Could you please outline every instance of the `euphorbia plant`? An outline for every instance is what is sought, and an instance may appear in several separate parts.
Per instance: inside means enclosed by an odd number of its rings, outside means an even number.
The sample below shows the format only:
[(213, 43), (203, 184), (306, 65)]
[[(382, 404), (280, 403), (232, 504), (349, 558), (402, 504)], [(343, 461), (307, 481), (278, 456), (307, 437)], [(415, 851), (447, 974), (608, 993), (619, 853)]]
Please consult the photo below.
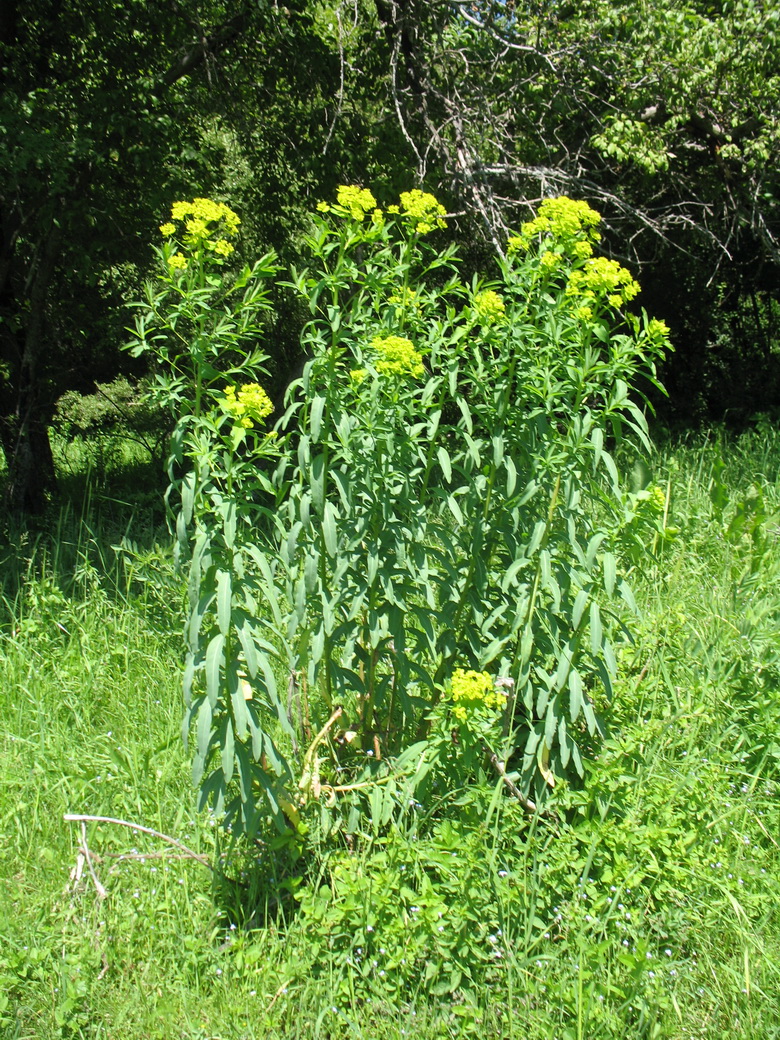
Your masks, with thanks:
[[(212, 411), (181, 415), (178, 460), (190, 459), (191, 473), (181, 478), (181, 540), (191, 538), (189, 652), (185, 684), (191, 703), (186, 724), (197, 721), (196, 778), (233, 823), (252, 833), (266, 811), (297, 826), (307, 801), (358, 801), (400, 761), (405, 768), (447, 711), (459, 725), (467, 700), (456, 696), (460, 675), (481, 676), (480, 718), (486, 753), (522, 795), (538, 797), (569, 769), (583, 775), (582, 754), (601, 728), (591, 697), (597, 687), (609, 691), (615, 664), (610, 642), (611, 602), (617, 595), (633, 603), (599, 519), (619, 492), (617, 469), (607, 447), (626, 428), (645, 441), (645, 419), (628, 391), (640, 379), (654, 380), (654, 361), (667, 346), (665, 326), (624, 311), (639, 288), (627, 270), (595, 253), (600, 216), (582, 202), (551, 198), (511, 240), (494, 282), (462, 283), (454, 250), (432, 246), (445, 209), (428, 193), (411, 191), (382, 211), (369, 190), (346, 185), (333, 204), (320, 204), (307, 245), (311, 260), (286, 283), (309, 305), (301, 343), (308, 359), (272, 439), (253, 433), (249, 445), (235, 420), (250, 391), (238, 388), (249, 363), (236, 357), (225, 388), (213, 374), (201, 380)], [(210, 307), (195, 285), (171, 297), (190, 267), (170, 271), (172, 247), (166, 246), (163, 303), (151, 289), (142, 318), (173, 327), (165, 308), (191, 296)], [(242, 281), (251, 301), (262, 301), (272, 259)], [(253, 463), (263, 453), (277, 460), (269, 482)], [(272, 526), (257, 523), (273, 494)], [(287, 706), (278, 697), (277, 682), (288, 683)]]

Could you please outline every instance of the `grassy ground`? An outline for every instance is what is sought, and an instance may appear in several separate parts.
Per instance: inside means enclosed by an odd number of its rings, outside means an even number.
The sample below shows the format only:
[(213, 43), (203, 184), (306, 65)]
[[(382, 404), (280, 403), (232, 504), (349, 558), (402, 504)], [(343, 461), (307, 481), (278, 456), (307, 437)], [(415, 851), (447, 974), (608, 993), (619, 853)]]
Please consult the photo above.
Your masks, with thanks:
[[(717, 436), (667, 445), (654, 464), (654, 478), (671, 488), (669, 521), (680, 533), (633, 582), (644, 613), (633, 643), (625, 642), (609, 737), (584, 790), (558, 789), (556, 816), (527, 823), (511, 805), (487, 792), (459, 800), (437, 825), (362, 843), (349, 855), (311, 848), (304, 863), (283, 850), (265, 849), (228, 883), (211, 870), (220, 851), (213, 821), (198, 815), (180, 735), (180, 590), (173, 574), (155, 493), (142, 498), (113, 483), (85, 494), (73, 476), (70, 501), (37, 528), (7, 530), (0, 552), (0, 1035), (15, 1038), (180, 1038), (481, 1036), (574, 1040), (643, 1036), (691, 1040), (780, 1037), (780, 555), (780, 437), (764, 429), (729, 443)], [(65, 813), (108, 816), (173, 836), (206, 863), (156, 836), (109, 823), (65, 822)], [(297, 884), (299, 899), (272, 902)], [(278, 912), (251, 916), (264, 901)]]

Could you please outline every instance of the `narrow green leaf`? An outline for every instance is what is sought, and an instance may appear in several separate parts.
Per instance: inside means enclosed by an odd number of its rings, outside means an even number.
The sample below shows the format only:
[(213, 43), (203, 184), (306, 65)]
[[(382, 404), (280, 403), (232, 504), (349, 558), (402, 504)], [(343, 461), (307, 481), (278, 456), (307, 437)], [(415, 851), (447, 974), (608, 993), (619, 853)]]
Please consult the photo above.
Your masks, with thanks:
[(189, 525), (192, 519), (194, 502), (195, 484), (195, 475), (194, 471), (189, 471), (182, 480), (180, 493), (182, 506), (181, 514), (185, 525)]
[(234, 766), (234, 735), (232, 723), (229, 717), (226, 717), (223, 722), (220, 742), (221, 754), (221, 765), (225, 783), (229, 783), (232, 778)]
[(528, 561), (525, 557), (521, 557), (514, 560), (506, 570), (501, 580), (501, 588), (504, 593), (508, 592), (519, 572), (528, 565)]
[(235, 745), (236, 764), (238, 768), (239, 786), (243, 809), (245, 816), (249, 815), (254, 808), (255, 803), (253, 793), (252, 773), (251, 762), (246, 749), (240, 742)]
[(448, 495), (446, 501), (449, 509), (459, 526), (464, 525), (464, 518), (459, 505), (454, 495)]
[(541, 582), (542, 588), (550, 588), (551, 580), (551, 558), (548, 549), (541, 549), (539, 556), (539, 565)]
[(253, 634), (252, 623), (248, 616), (244, 615), (237, 620), (235, 628), (237, 634), (243, 651), (248, 673), (252, 679), (256, 675), (258, 667), (258, 653)]
[(318, 513), (322, 514), (324, 506), (325, 492), (325, 460), (323, 455), (319, 454), (312, 459), (310, 470), (311, 498), (313, 504)]
[(195, 670), (195, 658), (192, 651), (188, 651), (186, 655), (182, 679), (182, 685), (185, 704), (189, 707), (192, 701), (192, 688)]
[(602, 563), (603, 569), (603, 573), (604, 587), (607, 595), (611, 597), (614, 593), (616, 577), (616, 560), (612, 553), (608, 552), (604, 554)]
[(310, 595), (317, 589), (319, 578), (319, 555), (312, 546), (306, 554), (304, 566), (304, 583), (307, 594)]
[(216, 708), (219, 699), (220, 687), (220, 677), (223, 664), (223, 652), (225, 637), (221, 632), (212, 637), (206, 650), (205, 665), (205, 672), (207, 697), (212, 709)]
[[(470, 410), (466, 401), (462, 395), (457, 395), (456, 401), (462, 415), (465, 427), (469, 434), (473, 434), (473, 425)], [(456, 388), (453, 388), (451, 392), (455, 395)]]
[(334, 505), (330, 502), (326, 502), (324, 508), (322, 524), (323, 535), (326, 551), (331, 557), (335, 557), (337, 548), (336, 513)]
[(572, 738), (571, 743), (571, 753), (576, 772), (580, 778), (584, 778), (584, 769), (577, 743)]
[(639, 616), (640, 612), (630, 585), (626, 580), (622, 579), (618, 583), (618, 589), (621, 596), (624, 601), (635, 616)]
[(603, 429), (599, 427), (595, 427), (591, 433), (591, 442), (594, 454), (593, 469), (594, 473), (596, 472), (602, 455), (604, 440), (604, 433)]
[(220, 569), (216, 574), (217, 592), (217, 619), (221, 633), (226, 636), (230, 628), (231, 620), (232, 594), (232, 577), (230, 572)]
[(505, 461), (507, 478), (506, 487), (506, 493), (508, 498), (511, 498), (515, 491), (517, 483), (517, 470), (514, 462), (511, 456), (507, 456)]
[(545, 521), (541, 520), (536, 523), (527, 550), (527, 556), (530, 557), (535, 554), (541, 543), (546, 529), (546, 525)]
[(238, 664), (234, 663), (229, 667), (228, 682), (228, 691), (230, 696), (234, 723), (234, 732), (240, 742), (246, 739), (248, 724), (246, 691), (245, 686), (246, 678), (239, 674)]
[(583, 712), (586, 722), (589, 735), (594, 736), (596, 733), (598, 728), (598, 724), (592, 704), (587, 697), (583, 701)]
[(573, 724), (578, 717), (583, 707), (583, 685), (581, 677), (578, 671), (572, 667), (568, 677), (568, 682), (570, 697), (570, 720)]
[(251, 703), (247, 705), (247, 720), (251, 736), (252, 746), (252, 755), (256, 762), (260, 761), (263, 753), (264, 741), (264, 733), (258, 721), (255, 716)]
[(600, 615), (600, 610), (598, 604), (593, 600), (590, 606), (590, 643), (591, 651), (595, 657), (600, 653), (603, 639), (603, 628)]
[(309, 465), (310, 461), (310, 438), (308, 434), (302, 434), (299, 440), (298, 447), (298, 460), (299, 468), (305, 472)]
[(208, 699), (204, 699), (200, 706), (198, 714), (196, 736), (196, 743), (198, 755), (205, 761), (210, 746), (212, 731), (212, 709)]
[(572, 611), (572, 627), (576, 632), (579, 628), (588, 600), (588, 592), (584, 589), (580, 589), (575, 599)]
[(560, 761), (563, 768), (566, 769), (569, 763), (571, 754), (571, 739), (566, 731), (565, 719), (561, 719), (561, 724), (559, 728)]
[(612, 488), (615, 492), (619, 491), (620, 482), (618, 472), (614, 461), (611, 455), (604, 451), (601, 456), (602, 461), (609, 475)]
[(595, 535), (589, 540), (585, 558), (585, 566), (589, 573), (593, 569), (596, 559), (598, 551), (605, 537), (605, 533), (601, 532)]
[(501, 433), (492, 436), (493, 460), (494, 465), (498, 470), (504, 461), (504, 439)]
[(438, 450), (437, 455), (442, 471), (444, 478), (447, 483), (451, 483), (452, 475), (451, 462), (449, 454), (443, 446), (440, 446)]
[(558, 713), (558, 698), (554, 697), (548, 704), (545, 722), (544, 739), (548, 749), (552, 750), (554, 743), (556, 730), (560, 721)]
[(312, 401), (310, 417), (311, 441), (316, 444), (319, 440), (320, 436), (323, 413), (326, 401), (324, 397), (317, 395)]
[(221, 512), (223, 523), (223, 530), (226, 546), (231, 549), (233, 548), (235, 541), (237, 518), (235, 501), (231, 500), (222, 503)]

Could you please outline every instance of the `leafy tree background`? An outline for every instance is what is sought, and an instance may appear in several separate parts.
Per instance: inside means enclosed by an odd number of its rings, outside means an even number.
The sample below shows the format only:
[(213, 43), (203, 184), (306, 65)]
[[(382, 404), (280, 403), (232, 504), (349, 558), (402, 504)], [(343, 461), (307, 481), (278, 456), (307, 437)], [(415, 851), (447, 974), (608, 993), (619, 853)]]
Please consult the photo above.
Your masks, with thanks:
[[(457, 216), (453, 233), (474, 261), (496, 250), (542, 196), (564, 193), (586, 199), (604, 214), (609, 249), (637, 271), (645, 288), (639, 303), (670, 323), (678, 350), (664, 373), (674, 412), (683, 418), (742, 417), (777, 401), (778, 271), (780, 232), (777, 156), (780, 119), (780, 11), (759, 0), (679, 5), (671, 0), (555, 3), (396, 0), (225, 4), (216, 2), (32, 0), (24, 5), (8, 0), (0, 16), (0, 436), (8, 471), (7, 498), (16, 508), (41, 508), (55, 480), (46, 431), (58, 397), (127, 370), (122, 299), (137, 286), (148, 264), (148, 243), (173, 198), (203, 194), (226, 199), (243, 215), (247, 256), (273, 245), (286, 260), (295, 259), (307, 212), (339, 183), (363, 183), (395, 195), (415, 182), (436, 192)], [(278, 299), (273, 367), (279, 393), (299, 363), (297, 332), (301, 318), (290, 300)]]

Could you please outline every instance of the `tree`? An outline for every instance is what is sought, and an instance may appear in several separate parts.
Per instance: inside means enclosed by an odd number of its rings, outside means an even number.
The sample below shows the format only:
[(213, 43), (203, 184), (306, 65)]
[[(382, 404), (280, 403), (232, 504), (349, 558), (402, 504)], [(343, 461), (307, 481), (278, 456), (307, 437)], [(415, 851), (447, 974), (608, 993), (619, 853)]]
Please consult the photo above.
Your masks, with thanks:
[(681, 339), (697, 333), (700, 353), (710, 333), (706, 313), (743, 297), (746, 284), (761, 296), (761, 306), (771, 311), (780, 260), (780, 174), (772, 160), (780, 144), (780, 13), (774, 5), (752, 0), (680, 4), (673, 0), (586, 0), (578, 4), (516, 0), (457, 0), (433, 4), (412, 0), (375, 0), (389, 43), (391, 96), (405, 134), (414, 147), (420, 176), (444, 178), (450, 190), (481, 213), (483, 232), (500, 252), (508, 229), (523, 220), (529, 204), (549, 194), (569, 193), (589, 199), (604, 215), (611, 249), (641, 267), (649, 297), (666, 298), (682, 283), (696, 297), (695, 329), (686, 320), (684, 303), (670, 316)]
[[(295, 102), (298, 127), (317, 109), (310, 98), (332, 99), (338, 79), (338, 62), (318, 34), (304, 4), (283, 7), (247, 0), (236, 8), (211, 0), (185, 7), (176, 0), (35, 0), (5, 4), (0, 22), (0, 440), (8, 468), (7, 499), (12, 507), (40, 509), (54, 478), (47, 428), (56, 399), (66, 390), (111, 377), (122, 363), (118, 348), (124, 336), (123, 298), (148, 263), (150, 239), (176, 197), (226, 193), (228, 180), (239, 193), (252, 182), (259, 197), (270, 180), (267, 170), (242, 177), (262, 155), (280, 179), (297, 164), (305, 169), (294, 121), (280, 114), (287, 101)], [(290, 183), (259, 208), (254, 237), (268, 237), (271, 225), (288, 231), (299, 195)]]

